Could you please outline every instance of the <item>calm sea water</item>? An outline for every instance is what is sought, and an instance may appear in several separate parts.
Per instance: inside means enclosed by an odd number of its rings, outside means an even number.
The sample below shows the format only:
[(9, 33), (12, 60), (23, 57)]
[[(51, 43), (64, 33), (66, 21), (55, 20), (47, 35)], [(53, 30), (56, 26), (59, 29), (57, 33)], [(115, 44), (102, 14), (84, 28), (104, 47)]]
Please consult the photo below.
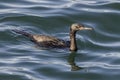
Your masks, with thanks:
[[(120, 80), (120, 0), (0, 0), (0, 80)], [(76, 53), (72, 53), (68, 50), (43, 50), (38, 47), (23, 36), (11, 32), (11, 29), (17, 29), (24, 30), (31, 33), (36, 34), (43, 34), (55, 36), (64, 39), (69, 40), (69, 26), (73, 23), (81, 23), (89, 27), (91, 27), (95, 30), (89, 31), (81, 31), (77, 33), (77, 44), (79, 49)]]

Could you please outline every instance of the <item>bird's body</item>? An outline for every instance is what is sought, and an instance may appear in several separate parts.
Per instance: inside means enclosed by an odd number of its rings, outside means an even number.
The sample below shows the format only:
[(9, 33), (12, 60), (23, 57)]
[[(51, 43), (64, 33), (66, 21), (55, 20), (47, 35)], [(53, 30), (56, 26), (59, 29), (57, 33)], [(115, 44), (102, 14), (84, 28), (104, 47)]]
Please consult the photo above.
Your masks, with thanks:
[(70, 48), (71, 51), (77, 51), (76, 36), (76, 32), (79, 30), (85, 30), (83, 29), (91, 30), (91, 28), (86, 28), (82, 25), (77, 24), (73, 24), (70, 28), (70, 41), (65, 41), (61, 39), (51, 36), (45, 35), (40, 34), (40, 35), (35, 34), (31, 34), (23, 31), (17, 30), (11, 30), (17, 33), (21, 34), (27, 37), (32, 41), (39, 46), (47, 48)]
[(57, 38), (53, 36), (44, 35), (40, 34), (39, 35), (37, 34), (31, 34), (23, 31), (15, 30), (11, 30), (17, 33), (21, 34), (27, 37), (33, 42), (39, 46), (41, 47), (50, 48), (61, 48), (70, 47), (70, 41), (65, 41), (61, 39)]
[(39, 46), (46, 47), (56, 48), (60, 48), (69, 47), (70, 44), (68, 44), (68, 41), (65, 41), (61, 39), (51, 36), (43, 35), (33, 35), (33, 39), (32, 37), (33, 41), (33, 42), (37, 43)]

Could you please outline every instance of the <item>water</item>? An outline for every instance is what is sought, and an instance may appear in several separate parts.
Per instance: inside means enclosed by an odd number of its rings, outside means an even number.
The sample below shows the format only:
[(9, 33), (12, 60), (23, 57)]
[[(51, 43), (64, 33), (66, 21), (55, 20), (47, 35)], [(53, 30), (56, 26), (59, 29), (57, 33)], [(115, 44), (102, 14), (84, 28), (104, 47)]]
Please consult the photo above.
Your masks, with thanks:
[[(120, 78), (120, 35), (120, 26), (119, 28), (120, 22), (120, 17), (119, 19), (120, 13), (119, 9), (120, 7), (120, 0), (56, 0), (58, 1), (52, 0), (0, 0), (0, 80), (119, 80)], [(55, 36), (64, 39), (69, 39), (69, 26), (73, 23), (81, 23), (87, 26), (95, 29), (91, 31), (82, 31), (77, 33), (77, 44), (79, 48), (78, 52), (72, 53), (67, 50), (43, 50), (39, 48), (34, 44), (24, 37), (20, 35), (11, 32), (10, 29), (16, 29), (25, 30), (31, 33), (43, 34)]]

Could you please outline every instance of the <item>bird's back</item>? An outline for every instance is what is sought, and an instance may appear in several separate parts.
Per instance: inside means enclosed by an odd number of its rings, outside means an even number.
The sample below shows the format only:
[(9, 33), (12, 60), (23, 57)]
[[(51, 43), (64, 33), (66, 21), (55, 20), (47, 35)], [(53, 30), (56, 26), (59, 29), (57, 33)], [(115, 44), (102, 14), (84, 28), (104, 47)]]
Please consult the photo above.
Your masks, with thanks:
[(32, 34), (22, 31), (16, 30), (11, 30), (17, 33), (21, 34), (29, 38), (30, 38), (31, 42), (32, 41), (39, 46), (49, 48), (62, 48), (69, 47), (70, 43), (69, 45), (69, 41), (65, 41), (61, 39), (51, 36), (44, 35)]
[(42, 35), (33, 35), (33, 38), (32, 38), (34, 42), (38, 44), (39, 46), (46, 47), (59, 48), (69, 47), (69, 46), (66, 41), (62, 40), (52, 36)]

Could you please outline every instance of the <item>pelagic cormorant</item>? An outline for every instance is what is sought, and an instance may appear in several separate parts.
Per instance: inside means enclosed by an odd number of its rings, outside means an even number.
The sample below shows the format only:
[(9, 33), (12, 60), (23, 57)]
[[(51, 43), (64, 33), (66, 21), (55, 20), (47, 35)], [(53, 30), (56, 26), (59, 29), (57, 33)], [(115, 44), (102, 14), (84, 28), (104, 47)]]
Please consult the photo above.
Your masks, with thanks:
[(11, 30), (17, 33), (21, 34), (29, 38), (30, 38), (31, 42), (32, 41), (39, 46), (47, 48), (69, 48), (71, 52), (72, 51), (77, 51), (76, 36), (76, 32), (80, 30), (92, 30), (92, 28), (83, 27), (85, 26), (77, 23), (74, 24), (72, 24), (70, 28), (70, 34), (69, 32), (70, 36), (70, 40), (69, 41), (65, 41), (61, 39), (51, 36), (45, 35), (40, 35), (42, 34), (38, 35), (36, 34), (32, 34), (22, 31), (14, 29), (16, 30)]

